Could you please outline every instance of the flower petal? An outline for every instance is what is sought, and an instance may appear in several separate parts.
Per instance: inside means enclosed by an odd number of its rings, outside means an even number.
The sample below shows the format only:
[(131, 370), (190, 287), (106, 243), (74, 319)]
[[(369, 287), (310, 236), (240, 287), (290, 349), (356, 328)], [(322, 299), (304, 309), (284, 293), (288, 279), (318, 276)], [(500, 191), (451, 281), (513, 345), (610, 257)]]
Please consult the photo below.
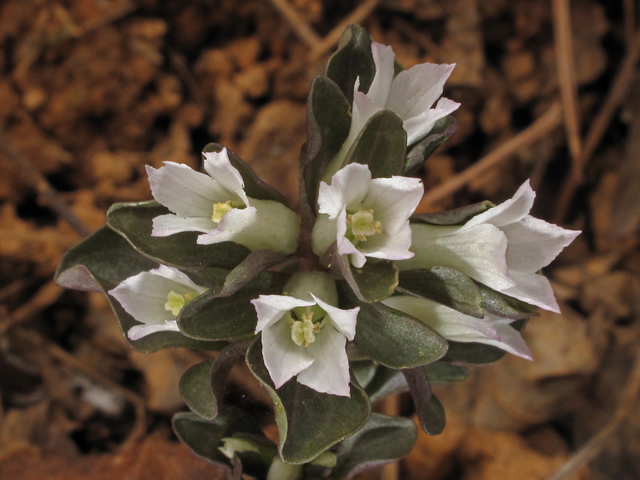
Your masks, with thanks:
[(172, 291), (181, 295), (194, 292), (194, 288), (149, 271), (140, 273), (126, 279), (108, 293), (115, 298), (134, 319), (142, 323), (164, 325), (166, 320), (172, 321), (176, 318), (165, 307), (168, 294)]
[(280, 321), (264, 329), (262, 333), (263, 353), (263, 357), (265, 365), (276, 388), (279, 388), (290, 379), (311, 366), (314, 362), (314, 358), (307, 352), (305, 348), (297, 345), (291, 340), (291, 332), (289, 324), (285, 321)]
[(400, 229), (392, 235), (384, 233), (379, 236), (372, 237), (365, 243), (360, 244), (360, 253), (368, 257), (390, 260), (407, 260), (412, 258), (415, 254), (410, 250), (412, 243), (412, 231), (409, 222), (406, 222)]
[(417, 116), (431, 108), (438, 98), (442, 95), (444, 84), (456, 65), (424, 63), (415, 66), (398, 74), (392, 82), (389, 95), (385, 107), (399, 115), (404, 120)]
[(244, 190), (244, 181), (239, 172), (230, 162), (226, 148), (222, 148), (221, 152), (202, 152), (205, 158), (204, 163), (204, 170), (221, 185), (226, 190), (233, 193), (242, 200), (245, 206), (249, 206), (249, 202)]
[(186, 274), (175, 268), (163, 265), (161, 265), (156, 269), (149, 271), (149, 273), (155, 274), (181, 284), (185, 286), (190, 289), (194, 290), (200, 294), (205, 292), (209, 289), (206, 287), (202, 287), (194, 283)]
[(500, 227), (514, 223), (519, 221), (529, 214), (535, 198), (535, 193), (531, 187), (528, 179), (517, 191), (512, 198), (470, 219), (462, 228), (466, 230), (481, 224), (491, 224)]
[(411, 224), (413, 238), (411, 250), (416, 254), (412, 259), (398, 262), (398, 267), (402, 270), (440, 266), (453, 268), (486, 285), (497, 290), (502, 290), (516, 286), (516, 282), (509, 277), (506, 260), (507, 238), (501, 230), (491, 225), (479, 225), (473, 228), (432, 226), (420, 224)]
[(177, 233), (192, 231), (206, 233), (213, 230), (218, 226), (208, 217), (183, 217), (173, 214), (159, 215), (153, 219), (153, 227), (151, 236), (156, 237), (163, 237), (173, 235)]
[(496, 317), (488, 313), (487, 315), (493, 324), (500, 338), (500, 342), (495, 344), (487, 342), (482, 342), (484, 343), (495, 346), (514, 355), (521, 357), (528, 360), (533, 360), (530, 350), (523, 338), (520, 332), (509, 325), (510, 320)]
[(178, 332), (180, 331), (175, 321), (171, 322), (167, 322), (164, 324), (147, 324), (137, 325), (130, 328), (127, 333), (128, 338), (132, 340), (138, 340), (143, 337), (149, 335), (153, 333), (165, 331), (174, 332)]
[(370, 87), (367, 93), (367, 97), (380, 106), (385, 106), (390, 90), (391, 85), (394, 77), (394, 67), (395, 55), (391, 46), (386, 46), (376, 42), (372, 42), (371, 46), (376, 72)]
[(504, 294), (508, 295), (525, 302), (556, 313), (561, 313), (552, 288), (548, 279), (542, 275), (534, 273), (512, 272), (510, 270), (509, 275), (517, 284), (516, 286), (499, 290)]
[(337, 238), (337, 220), (330, 220), (328, 215), (320, 214), (317, 218), (312, 231), (312, 247), (313, 253), (319, 257), (322, 257), (326, 251)]
[(384, 106), (376, 103), (368, 96), (362, 92), (356, 91), (355, 90), (352, 108), (352, 121), (349, 134), (345, 142), (348, 146), (350, 148), (369, 119), (378, 112), (384, 109)]
[(546, 266), (567, 246), (582, 232), (567, 230), (539, 219), (527, 215), (521, 221), (500, 227), (509, 240), (506, 255), (509, 271), (530, 272), (535, 272)]
[(152, 193), (155, 200), (176, 214), (183, 217), (211, 217), (214, 203), (230, 200), (230, 194), (217, 182), (206, 174), (197, 172), (186, 165), (172, 162), (166, 162), (159, 170), (146, 165), (147, 172)]
[(349, 384), (350, 380), (349, 365), (345, 347), (347, 339), (331, 325), (326, 325), (316, 337), (314, 342), (305, 349), (316, 361), (298, 375), (297, 381), (319, 392), (341, 396), (350, 396), (350, 389)]
[(354, 339), (356, 330), (357, 316), (360, 309), (359, 306), (353, 309), (345, 310), (335, 307), (323, 301), (312, 293), (311, 295), (317, 304), (328, 314), (330, 321), (336, 329), (350, 341)]
[(377, 178), (370, 181), (367, 195), (362, 204), (364, 209), (373, 209), (375, 218), (382, 223), (383, 232), (393, 235), (406, 223), (417, 207), (424, 192), (424, 187), (420, 179), (408, 177), (394, 176), (390, 178)]
[(313, 301), (306, 301), (293, 297), (282, 295), (261, 295), (256, 299), (250, 300), (256, 310), (258, 320), (255, 332), (256, 334), (276, 323), (288, 312), (298, 307), (314, 306), (317, 302)]
[(337, 171), (332, 178), (331, 185), (321, 182), (320, 185), (318, 199), (319, 213), (328, 215), (331, 220), (335, 219), (344, 208), (358, 208), (367, 194), (371, 178), (371, 173), (367, 165), (352, 163)]
[(459, 108), (460, 104), (449, 99), (445, 98), (441, 98), (434, 109), (429, 109), (418, 115), (405, 120), (402, 125), (407, 133), (407, 145), (411, 145), (429, 133), (437, 121), (453, 112)]

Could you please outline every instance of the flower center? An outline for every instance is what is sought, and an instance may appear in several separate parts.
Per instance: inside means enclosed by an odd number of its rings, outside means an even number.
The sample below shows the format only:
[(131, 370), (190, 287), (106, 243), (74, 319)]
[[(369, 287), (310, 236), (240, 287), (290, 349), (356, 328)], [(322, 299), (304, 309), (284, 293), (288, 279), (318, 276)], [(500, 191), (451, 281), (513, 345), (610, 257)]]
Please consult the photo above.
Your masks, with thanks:
[(350, 214), (347, 215), (347, 234), (351, 233), (352, 238), (360, 242), (367, 241), (367, 237), (376, 235), (382, 233), (382, 226), (380, 221), (374, 220), (373, 209), (367, 210), (360, 210), (356, 213)]
[(170, 311), (173, 315), (177, 317), (179, 313), (186, 303), (198, 295), (192, 292), (189, 292), (183, 295), (179, 294), (172, 290), (167, 296), (167, 301), (165, 304), (165, 310)]
[(302, 314), (300, 320), (296, 320), (292, 317), (290, 321), (291, 337), (294, 343), (299, 346), (307, 347), (315, 341), (315, 337), (321, 330), (323, 326), (321, 322), (313, 323), (314, 311), (308, 306), (306, 312)]
[(219, 202), (214, 204), (213, 207), (212, 221), (215, 223), (219, 223), (222, 219), (225, 214), (234, 208), (233, 203), (231, 200), (224, 202)]

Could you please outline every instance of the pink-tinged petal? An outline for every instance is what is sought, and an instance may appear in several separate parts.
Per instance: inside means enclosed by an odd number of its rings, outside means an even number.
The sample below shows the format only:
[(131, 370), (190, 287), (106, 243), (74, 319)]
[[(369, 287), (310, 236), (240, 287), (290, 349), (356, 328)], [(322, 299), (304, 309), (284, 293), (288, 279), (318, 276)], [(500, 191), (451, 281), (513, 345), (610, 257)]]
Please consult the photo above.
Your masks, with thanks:
[(280, 295), (261, 295), (256, 299), (250, 300), (256, 310), (258, 320), (255, 332), (256, 334), (276, 323), (295, 308), (311, 306), (315, 305), (315, 301), (307, 301), (288, 296)]
[(176, 320), (171, 312), (165, 309), (165, 305), (169, 292), (173, 291), (178, 294), (183, 295), (195, 291), (192, 287), (151, 272), (142, 272), (126, 279), (109, 292), (135, 320), (147, 324), (165, 324), (165, 320)]
[(367, 93), (367, 97), (377, 104), (384, 107), (387, 101), (394, 76), (394, 68), (395, 54), (390, 46), (386, 46), (376, 42), (372, 42), (371, 47), (376, 70), (375, 76)]
[(293, 377), (311, 366), (314, 362), (314, 358), (306, 351), (305, 347), (298, 346), (291, 340), (291, 331), (288, 322), (283, 320), (272, 325), (264, 329), (262, 333), (263, 353), (263, 357), (265, 365), (276, 388), (279, 388), (285, 383)]
[(367, 241), (360, 244), (360, 252), (367, 257), (389, 260), (407, 260), (413, 258), (415, 254), (410, 249), (412, 242), (412, 231), (409, 222), (406, 222), (401, 228), (392, 235), (383, 233), (379, 236), (370, 237)]
[(148, 324), (137, 325), (129, 329), (127, 333), (128, 338), (132, 340), (138, 340), (143, 337), (157, 332), (180, 332), (175, 321), (173, 322), (168, 322), (164, 324), (154, 324), (146, 325)]
[(316, 361), (298, 375), (297, 381), (319, 392), (341, 396), (350, 396), (350, 378), (348, 358), (346, 352), (346, 338), (331, 325), (326, 325), (319, 334), (315, 336), (315, 341), (305, 348), (309, 354)]
[(509, 277), (506, 260), (507, 238), (501, 230), (491, 225), (479, 225), (472, 229), (463, 229), (463, 227), (444, 227), (419, 224), (411, 224), (413, 238), (411, 250), (416, 254), (412, 259), (398, 262), (398, 267), (402, 270), (440, 266), (452, 268), (464, 273), (473, 279), (497, 290), (502, 290), (515, 286), (516, 282)]
[(149, 273), (155, 274), (181, 284), (188, 288), (193, 290), (201, 294), (207, 291), (209, 289), (206, 287), (202, 287), (194, 283), (186, 274), (175, 268), (163, 265), (160, 265), (159, 268), (149, 271)]
[(157, 170), (147, 165), (146, 169), (152, 193), (155, 200), (166, 207), (172, 212), (182, 217), (211, 217), (214, 203), (230, 200), (230, 194), (217, 182), (206, 174), (197, 172), (186, 165), (166, 161), (164, 166)]
[(552, 288), (548, 279), (542, 275), (534, 273), (511, 272), (510, 270), (509, 275), (518, 285), (505, 289), (498, 289), (502, 293), (508, 295), (525, 302), (556, 313), (561, 313)]
[(407, 134), (407, 145), (411, 145), (427, 135), (432, 129), (436, 121), (450, 114), (459, 108), (460, 104), (446, 98), (441, 98), (435, 108), (427, 110), (419, 115), (404, 120), (403, 126)]
[(509, 320), (493, 316), (494, 315), (487, 314), (487, 316), (493, 324), (500, 338), (500, 340), (498, 344), (487, 343), (495, 346), (507, 352), (528, 360), (533, 360), (530, 349), (522, 337), (521, 333), (509, 325)]
[(442, 95), (444, 84), (456, 65), (426, 63), (417, 65), (398, 74), (393, 81), (385, 107), (399, 115), (404, 120), (417, 116), (431, 108), (438, 98)]
[(209, 232), (218, 226), (208, 217), (183, 217), (172, 214), (166, 214), (154, 218), (151, 236), (156, 237), (163, 237), (172, 235), (183, 232), (193, 231), (205, 233)]
[(331, 185), (321, 182), (320, 186), (318, 199), (319, 213), (328, 215), (331, 220), (335, 219), (345, 208), (357, 208), (362, 202), (367, 194), (371, 178), (371, 174), (367, 165), (354, 163), (348, 165), (336, 172), (332, 178)]
[(528, 179), (517, 191), (512, 198), (489, 210), (474, 217), (467, 222), (462, 228), (466, 230), (481, 224), (491, 224), (498, 227), (502, 227), (519, 221), (529, 214), (535, 198), (535, 193), (531, 187)]
[(508, 240), (508, 246), (506, 256), (509, 270), (528, 273), (537, 271), (551, 263), (561, 251), (573, 241), (581, 232), (577, 231), (567, 230), (539, 219), (527, 215), (520, 221), (501, 227)]
[(230, 162), (226, 148), (223, 148), (220, 153), (214, 152), (203, 152), (205, 158), (204, 165), (205, 171), (221, 185), (225, 189), (241, 199), (245, 206), (250, 205), (244, 190), (244, 181), (239, 172)]
[(362, 206), (366, 209), (374, 209), (374, 218), (382, 223), (383, 232), (393, 235), (406, 224), (418, 205), (424, 192), (424, 187), (420, 179), (408, 177), (394, 176), (390, 178), (377, 178), (370, 181), (368, 192)]
[(345, 310), (330, 305), (320, 299), (313, 294), (311, 294), (315, 302), (327, 313), (330, 321), (336, 329), (350, 341), (354, 339), (356, 331), (357, 316), (360, 309), (357, 307), (353, 309)]
[(337, 239), (337, 220), (329, 220), (328, 215), (320, 214), (317, 218), (312, 231), (312, 247), (313, 253), (319, 257), (322, 257), (326, 251)]

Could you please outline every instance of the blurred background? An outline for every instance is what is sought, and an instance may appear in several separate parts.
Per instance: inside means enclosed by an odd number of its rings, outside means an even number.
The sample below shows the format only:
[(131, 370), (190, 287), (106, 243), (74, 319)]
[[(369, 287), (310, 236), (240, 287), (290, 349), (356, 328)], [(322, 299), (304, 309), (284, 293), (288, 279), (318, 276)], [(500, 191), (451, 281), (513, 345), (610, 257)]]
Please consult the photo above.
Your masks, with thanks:
[[(182, 372), (205, 357), (200, 353), (177, 348), (144, 355), (127, 348), (104, 296), (63, 290), (51, 280), (62, 254), (103, 223), (110, 204), (151, 199), (143, 165), (159, 166), (168, 160), (199, 167), (201, 148), (213, 140), (237, 152), (265, 180), (297, 204), (297, 157), (306, 136), (305, 100), (311, 80), (322, 71), (346, 24), (363, 24), (376, 41), (391, 45), (405, 68), (424, 62), (458, 63), (445, 89), (446, 96), (463, 104), (455, 114), (459, 129), (420, 170), (427, 192), (419, 211), (437, 211), (483, 200), (504, 201), (529, 177), (538, 194), (533, 215), (584, 232), (545, 272), (551, 279), (564, 314), (545, 313), (530, 322), (525, 333), (536, 361), (507, 357), (492, 366), (474, 368), (468, 381), (435, 389), (447, 412), (447, 427), (440, 437), (419, 436), (414, 452), (400, 465), (361, 474), (360, 479), (427, 479), (431, 480), (546, 479), (562, 466), (568, 472), (553, 479), (640, 479), (640, 416), (636, 412), (640, 373), (636, 355), (640, 341), (640, 253), (637, 248), (640, 213), (640, 81), (636, 65), (640, 55), (639, 6), (635, 0), (283, 0), (0, 0), (0, 397), (0, 479), (223, 479), (225, 474), (193, 456), (171, 436), (170, 415), (185, 408), (176, 388)], [(228, 399), (269, 416), (269, 400), (242, 364), (232, 373)], [(375, 409), (411, 415), (411, 399), (401, 395)]]

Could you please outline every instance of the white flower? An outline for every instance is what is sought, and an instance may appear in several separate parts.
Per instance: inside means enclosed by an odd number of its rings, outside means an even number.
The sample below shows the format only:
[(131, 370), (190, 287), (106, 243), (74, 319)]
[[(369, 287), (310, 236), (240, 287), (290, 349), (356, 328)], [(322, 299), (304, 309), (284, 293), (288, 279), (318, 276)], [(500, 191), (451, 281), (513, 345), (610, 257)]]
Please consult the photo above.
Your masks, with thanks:
[(412, 251), (416, 253), (412, 259), (397, 263), (401, 270), (439, 266), (454, 268), (495, 290), (541, 308), (559, 313), (559, 308), (549, 281), (537, 272), (548, 264), (579, 235), (580, 231), (567, 230), (529, 215), (535, 196), (527, 180), (518, 190), (513, 198), (472, 218), (463, 226), (434, 226), (422, 224), (412, 224), (413, 240)]
[(364, 126), (373, 115), (384, 109), (392, 111), (403, 120), (403, 127), (407, 134), (407, 146), (411, 145), (426, 135), (433, 127), (436, 121), (448, 115), (457, 109), (461, 104), (446, 98), (440, 98), (443, 92), (444, 84), (456, 65), (426, 63), (417, 65), (401, 72), (394, 78), (394, 67), (395, 55), (391, 47), (372, 42), (371, 46), (376, 72), (367, 94), (359, 91), (359, 78), (355, 81), (350, 132), (340, 151), (325, 172), (323, 179), (328, 180), (341, 166), (342, 162)]
[(131, 340), (136, 340), (153, 333), (163, 331), (179, 331), (176, 322), (176, 318), (182, 308), (188, 301), (205, 292), (207, 288), (196, 285), (187, 275), (172, 267), (162, 265), (158, 268), (147, 272), (142, 272), (123, 281), (116, 287), (108, 292), (112, 296), (117, 299), (127, 313), (142, 324), (133, 327), (126, 333)]
[(448, 307), (426, 299), (406, 296), (394, 296), (383, 300), (383, 304), (395, 309), (406, 313), (423, 322), (448, 340), (459, 342), (476, 342), (494, 346), (513, 354), (526, 359), (532, 360), (530, 351), (519, 332), (509, 325), (513, 320), (502, 318), (486, 313), (484, 319), (480, 319), (463, 314)]
[[(319, 298), (309, 291), (305, 294), (311, 300), (303, 300), (289, 295), (262, 295), (251, 301), (255, 307), (258, 318), (256, 333), (262, 332), (263, 356), (265, 365), (277, 389), (297, 374), (297, 381), (319, 392), (342, 396), (350, 396), (350, 382), (349, 363), (345, 348), (347, 340), (352, 341), (355, 335), (359, 307), (349, 310), (343, 310), (333, 306)], [(325, 276), (329, 275), (318, 272), (308, 272)]]
[(226, 148), (219, 152), (205, 152), (204, 168), (209, 175), (197, 172), (185, 165), (169, 162), (159, 169), (146, 166), (152, 192), (154, 199), (174, 213), (154, 217), (152, 236), (163, 237), (186, 231), (202, 232), (196, 243), (205, 245), (228, 241), (242, 244), (251, 250), (268, 249), (287, 255), (296, 251), (299, 233), (299, 221), (295, 213), (279, 202), (249, 198), (244, 191), (244, 182), (238, 170), (230, 164)]
[(320, 214), (313, 229), (312, 238), (312, 246), (315, 254), (321, 257), (333, 242), (337, 241), (338, 254), (343, 255), (350, 255), (351, 263), (359, 269), (366, 263), (366, 257), (390, 260), (399, 260), (411, 258), (414, 254), (409, 251), (411, 244), (411, 229), (408, 221), (417, 206), (423, 194), (423, 184), (419, 179), (399, 176), (372, 179), (368, 166), (354, 163), (340, 170), (333, 176), (331, 186), (324, 182), (320, 182), (318, 201)]

